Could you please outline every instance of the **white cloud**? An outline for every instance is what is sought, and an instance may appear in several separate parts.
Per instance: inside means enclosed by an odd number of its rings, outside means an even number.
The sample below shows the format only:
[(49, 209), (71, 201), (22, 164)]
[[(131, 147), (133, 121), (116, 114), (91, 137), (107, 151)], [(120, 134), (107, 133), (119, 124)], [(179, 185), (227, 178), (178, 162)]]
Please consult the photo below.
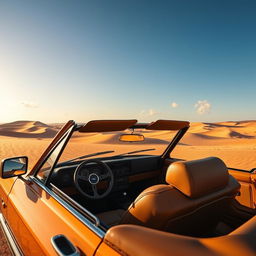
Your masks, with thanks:
[(39, 105), (33, 102), (23, 101), (25, 102), (21, 102), (22, 105), (27, 108), (38, 108), (39, 106)]
[(153, 116), (159, 114), (159, 112), (158, 112), (153, 109), (148, 109), (150, 110), (142, 110), (140, 113), (141, 116)]
[(179, 105), (175, 102), (172, 102), (171, 105), (172, 108), (177, 108), (178, 106)]
[(196, 112), (201, 115), (204, 114), (209, 113), (209, 112), (211, 108), (211, 104), (206, 100), (200, 100), (193, 106), (196, 108)]
[(154, 115), (158, 113), (153, 109), (150, 109), (148, 112), (149, 116), (153, 116)]

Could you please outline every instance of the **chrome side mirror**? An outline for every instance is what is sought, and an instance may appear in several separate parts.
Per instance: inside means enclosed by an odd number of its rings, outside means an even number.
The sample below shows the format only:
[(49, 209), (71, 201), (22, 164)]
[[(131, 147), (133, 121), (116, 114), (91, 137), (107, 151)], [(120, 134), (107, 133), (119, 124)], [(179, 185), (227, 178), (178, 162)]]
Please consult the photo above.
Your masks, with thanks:
[(5, 179), (6, 178), (7, 178), (24, 175), (27, 171), (28, 163), (28, 157), (24, 156), (19, 157), (9, 158), (3, 160), (2, 162), (1, 171), (1, 177)]

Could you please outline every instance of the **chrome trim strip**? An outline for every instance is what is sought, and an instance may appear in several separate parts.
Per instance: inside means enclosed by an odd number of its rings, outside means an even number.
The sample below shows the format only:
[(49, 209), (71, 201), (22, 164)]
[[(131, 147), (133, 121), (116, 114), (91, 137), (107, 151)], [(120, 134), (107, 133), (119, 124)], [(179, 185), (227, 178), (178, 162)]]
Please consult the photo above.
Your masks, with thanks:
[[(71, 206), (64, 200), (60, 197), (54, 193), (47, 187), (45, 186), (39, 181), (34, 177), (30, 176), (29, 179), (36, 183), (39, 186), (43, 189), (49, 194), (57, 201), (66, 209), (78, 219), (91, 230), (97, 235), (101, 238), (102, 238), (105, 236), (105, 232), (98, 227), (92, 223), (85, 217), (75, 209)], [(96, 215), (95, 218), (97, 218)]]
[[(83, 211), (91, 218), (94, 220), (96, 226), (98, 227), (100, 225), (100, 221), (98, 217), (97, 217), (89, 211), (83, 207), (71, 198), (69, 196), (69, 200), (77, 207)], [(65, 193), (58, 188), (52, 184), (51, 185), (54, 189), (58, 191), (58, 193), (63, 194), (61, 195), (68, 196)], [(53, 191), (52, 193), (54, 193)]]
[(22, 256), (24, 255), (18, 245), (11, 231), (6, 222), (2, 213), (0, 213), (0, 221), (2, 229), (4, 233), (11, 248), (12, 254), (16, 256)]

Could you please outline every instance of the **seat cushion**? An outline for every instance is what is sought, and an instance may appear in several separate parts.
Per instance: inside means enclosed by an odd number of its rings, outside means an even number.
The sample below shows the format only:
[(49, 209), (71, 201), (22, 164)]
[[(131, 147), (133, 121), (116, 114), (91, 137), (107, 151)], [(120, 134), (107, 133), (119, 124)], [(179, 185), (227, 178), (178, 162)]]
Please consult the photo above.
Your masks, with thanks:
[(196, 206), (193, 200), (185, 196), (179, 191), (173, 187), (169, 185), (162, 184), (160, 185), (156, 185), (146, 189), (142, 192), (130, 206), (123, 216), (121, 220), (120, 224), (132, 224), (141, 225), (153, 228), (160, 229), (164, 229), (166, 222), (170, 219), (184, 214), (188, 212), (193, 210)]

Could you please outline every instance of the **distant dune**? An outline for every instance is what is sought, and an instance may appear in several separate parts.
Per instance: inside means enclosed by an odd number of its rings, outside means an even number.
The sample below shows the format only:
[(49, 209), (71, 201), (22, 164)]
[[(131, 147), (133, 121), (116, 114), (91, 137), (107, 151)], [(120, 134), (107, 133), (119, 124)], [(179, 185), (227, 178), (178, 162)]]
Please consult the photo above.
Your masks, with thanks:
[(41, 122), (37, 121), (18, 121), (14, 122), (0, 125), (0, 136), (4, 136), (22, 138), (50, 138), (54, 136), (57, 132), (57, 129)]
[(184, 139), (184, 143), (191, 145), (217, 145), (238, 143), (243, 144), (248, 144), (255, 143), (256, 135), (256, 121), (242, 121), (240, 122), (230, 122), (208, 123), (192, 123), (190, 128), (187, 133), (186, 137)]
[[(192, 123), (186, 135), (174, 150), (171, 156), (181, 159), (195, 159), (210, 156), (217, 156), (223, 159), (228, 166), (243, 169), (251, 169), (256, 167), (256, 159), (255, 155), (256, 149), (256, 120), (249, 121), (237, 121), (210, 123)], [(2, 158), (20, 155), (28, 155), (31, 168), (63, 124), (53, 123), (55, 124), (47, 124), (37, 121), (18, 121), (0, 125), (0, 161)], [(164, 131), (143, 131), (146, 138), (145, 143), (120, 143), (119, 138), (120, 134), (112, 133), (98, 134), (100, 133), (81, 133), (75, 136), (67, 156), (71, 158), (89, 153), (107, 150), (115, 150), (115, 154), (142, 149), (154, 148), (155, 149), (152, 153), (160, 154), (176, 132)]]
[(256, 121), (243, 121), (241, 122), (231, 122), (209, 123), (193, 123), (191, 124), (191, 128), (189, 130), (190, 133), (198, 133), (209, 136), (223, 138), (256, 138)]
[(182, 140), (187, 146), (178, 145), (173, 151), (172, 156), (177, 158), (191, 160), (211, 156), (216, 156), (222, 159), (230, 167), (250, 170), (256, 167), (256, 159), (255, 155), (256, 149), (256, 120), (250, 121), (240, 121), (236, 122), (232, 121), (228, 122), (208, 123), (192, 123), (190, 128)]

